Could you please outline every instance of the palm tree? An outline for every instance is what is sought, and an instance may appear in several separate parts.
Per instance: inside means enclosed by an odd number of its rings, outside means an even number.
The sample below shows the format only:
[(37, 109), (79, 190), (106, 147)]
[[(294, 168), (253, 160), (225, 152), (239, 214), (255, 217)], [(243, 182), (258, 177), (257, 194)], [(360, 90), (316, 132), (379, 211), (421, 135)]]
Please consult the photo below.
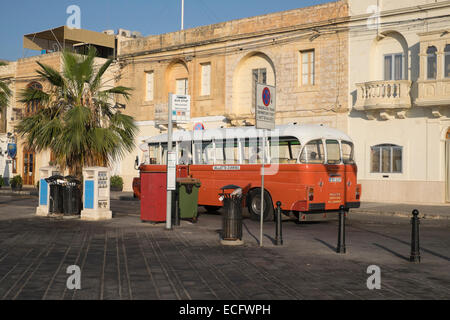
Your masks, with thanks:
[(61, 168), (67, 168), (72, 176), (82, 177), (82, 166), (109, 166), (112, 161), (122, 159), (125, 153), (133, 150), (137, 128), (132, 117), (123, 114), (115, 108), (114, 98), (124, 97), (128, 101), (130, 94), (131, 88), (119, 86), (103, 90), (102, 77), (110, 66), (113, 60), (108, 60), (95, 72), (94, 62), (96, 54), (95, 50), (90, 50), (87, 56), (82, 56), (66, 51), (62, 53), (63, 69), (61, 73), (49, 66), (37, 62), (40, 68), (36, 72), (51, 85), (47, 92), (31, 87), (24, 89), (21, 93), (21, 103), (39, 102), (40, 108), (35, 114), (23, 119), (16, 128), (21, 137), (25, 139), (27, 147), (37, 152), (45, 150), (51, 150)]
[[(3, 107), (8, 105), (9, 97), (11, 97), (12, 94), (11, 91), (6, 83), (2, 81), (0, 81), (0, 111), (1, 111)], [(7, 63), (0, 61), (0, 67), (2, 66), (6, 66), (7, 64)]]

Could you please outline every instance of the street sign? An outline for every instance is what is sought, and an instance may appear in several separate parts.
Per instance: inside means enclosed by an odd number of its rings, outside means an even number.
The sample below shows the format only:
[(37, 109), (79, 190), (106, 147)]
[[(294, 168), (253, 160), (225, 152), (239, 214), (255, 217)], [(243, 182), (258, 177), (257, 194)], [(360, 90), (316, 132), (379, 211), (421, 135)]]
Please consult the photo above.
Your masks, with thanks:
[(168, 152), (168, 159), (167, 178), (167, 190), (170, 191), (175, 191), (176, 189), (176, 152)]
[(258, 83), (256, 87), (256, 129), (264, 129), (275, 130), (276, 101), (276, 89), (274, 86), (270, 86)]
[(203, 124), (202, 123), (198, 123), (194, 125), (194, 131), (201, 131), (205, 130), (205, 128)]
[(263, 247), (263, 239), (264, 209), (264, 192), (265, 158), (266, 154), (265, 149), (266, 143), (265, 130), (275, 130), (276, 102), (276, 87), (257, 83), (256, 86), (256, 108), (255, 112), (256, 118), (256, 129), (262, 129), (263, 133), (262, 142), (262, 157), (261, 180), (261, 195), (260, 218), (260, 246)]
[(190, 122), (191, 106), (191, 97), (188, 95), (180, 95), (170, 94), (169, 103), (171, 104), (172, 116), (172, 121), (176, 123), (186, 123)]

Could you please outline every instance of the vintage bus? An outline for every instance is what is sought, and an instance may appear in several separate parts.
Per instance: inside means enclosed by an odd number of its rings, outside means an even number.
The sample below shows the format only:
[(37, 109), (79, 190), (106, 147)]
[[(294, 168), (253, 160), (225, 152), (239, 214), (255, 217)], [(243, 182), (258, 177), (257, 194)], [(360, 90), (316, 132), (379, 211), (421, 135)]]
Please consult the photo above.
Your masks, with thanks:
[[(173, 135), (173, 149), (178, 155), (178, 171), (201, 181), (201, 187), (199, 193), (199, 205), (203, 206), (209, 211), (219, 210), (222, 204), (218, 198), (223, 186), (233, 184), (241, 187), (245, 193), (244, 202), (253, 220), (260, 219), (261, 209), (261, 173), (263, 157), (265, 161), (264, 220), (272, 220), (276, 202), (281, 201), (283, 213), (293, 213), (302, 221), (322, 219), (331, 213), (337, 212), (342, 204), (347, 210), (360, 207), (361, 185), (357, 184), (357, 167), (354, 161), (354, 146), (350, 137), (341, 131), (318, 125), (302, 125), (292, 124), (278, 126), (263, 139), (261, 131), (252, 127), (226, 128), (198, 131), (176, 131)], [(165, 170), (168, 140), (167, 133), (147, 139), (148, 151), (145, 170)]]

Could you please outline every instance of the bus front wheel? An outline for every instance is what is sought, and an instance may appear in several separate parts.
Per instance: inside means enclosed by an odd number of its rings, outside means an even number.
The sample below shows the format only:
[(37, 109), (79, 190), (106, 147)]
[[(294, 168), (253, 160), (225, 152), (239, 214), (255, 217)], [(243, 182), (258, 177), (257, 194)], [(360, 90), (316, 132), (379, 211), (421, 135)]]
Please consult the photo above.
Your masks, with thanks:
[[(247, 206), (252, 220), (260, 221), (261, 203), (261, 189), (254, 189), (249, 192), (247, 200)], [(273, 219), (274, 210), (272, 200), (270, 194), (266, 191), (264, 191), (264, 221), (272, 221)]]

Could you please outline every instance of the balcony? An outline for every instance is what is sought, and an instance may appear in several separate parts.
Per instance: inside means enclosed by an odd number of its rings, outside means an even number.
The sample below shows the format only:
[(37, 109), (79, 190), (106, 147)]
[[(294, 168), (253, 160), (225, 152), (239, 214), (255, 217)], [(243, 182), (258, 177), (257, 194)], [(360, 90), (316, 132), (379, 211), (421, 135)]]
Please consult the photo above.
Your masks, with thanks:
[(447, 78), (439, 80), (420, 80), (418, 83), (418, 97), (415, 103), (417, 106), (426, 107), (439, 107), (450, 106), (450, 79)]
[(374, 81), (356, 84), (357, 88), (357, 99), (355, 109), (361, 111), (375, 111), (381, 109), (408, 109), (412, 107), (411, 96), (411, 88), (412, 82), (408, 80), (393, 80), (391, 81)]

